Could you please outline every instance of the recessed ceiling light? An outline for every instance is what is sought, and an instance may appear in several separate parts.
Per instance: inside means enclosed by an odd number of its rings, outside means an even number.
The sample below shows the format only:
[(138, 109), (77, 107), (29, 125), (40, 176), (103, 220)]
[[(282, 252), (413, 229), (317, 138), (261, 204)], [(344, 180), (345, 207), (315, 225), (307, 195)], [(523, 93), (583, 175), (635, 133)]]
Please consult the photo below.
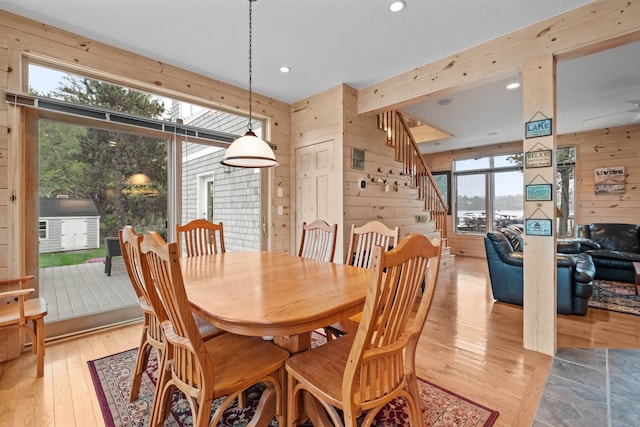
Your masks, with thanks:
[(516, 82), (515, 82), (508, 84), (506, 87), (506, 89), (512, 90), (517, 88), (520, 87), (520, 83)]
[(398, 12), (402, 10), (406, 5), (405, 1), (399, 0), (397, 1), (395, 1), (390, 4), (389, 9), (392, 12)]
[(496, 136), (500, 133), (496, 132), (489, 132), (488, 131), (487, 136)]
[(283, 65), (284, 66), (280, 66), (279, 71), (283, 73), (287, 73), (291, 71), (291, 68), (289, 66)]
[(453, 99), (447, 98), (443, 98), (445, 99), (438, 100), (437, 103), (438, 105), (445, 106), (451, 104), (453, 101)]

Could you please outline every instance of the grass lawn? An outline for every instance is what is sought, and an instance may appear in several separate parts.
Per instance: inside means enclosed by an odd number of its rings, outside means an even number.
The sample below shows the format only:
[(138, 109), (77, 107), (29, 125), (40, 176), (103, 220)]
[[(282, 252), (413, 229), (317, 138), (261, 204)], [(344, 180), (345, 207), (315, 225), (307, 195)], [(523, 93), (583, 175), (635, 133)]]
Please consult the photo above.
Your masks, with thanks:
[(105, 258), (105, 249), (103, 245), (102, 247), (88, 250), (61, 252), (42, 254), (39, 257), (39, 267), (42, 268), (60, 266), (72, 265), (85, 263), (88, 259), (97, 258)]

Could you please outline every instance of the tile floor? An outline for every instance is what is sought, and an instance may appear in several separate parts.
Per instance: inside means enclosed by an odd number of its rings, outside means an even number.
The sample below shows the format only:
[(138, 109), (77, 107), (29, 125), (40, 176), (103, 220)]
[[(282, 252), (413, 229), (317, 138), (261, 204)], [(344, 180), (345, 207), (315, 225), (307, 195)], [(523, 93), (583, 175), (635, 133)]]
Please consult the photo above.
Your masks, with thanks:
[(590, 349), (559, 349), (554, 360), (541, 397), (533, 425), (535, 427), (558, 426), (605, 427), (640, 426), (640, 350)]

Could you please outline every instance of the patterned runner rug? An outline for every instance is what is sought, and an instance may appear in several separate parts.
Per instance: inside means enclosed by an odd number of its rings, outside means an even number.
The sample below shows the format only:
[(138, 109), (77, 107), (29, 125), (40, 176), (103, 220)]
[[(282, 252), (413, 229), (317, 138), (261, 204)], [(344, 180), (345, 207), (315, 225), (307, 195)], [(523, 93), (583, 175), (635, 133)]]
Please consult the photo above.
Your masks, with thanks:
[(593, 280), (593, 293), (588, 302), (588, 306), (608, 310), (637, 315), (640, 315), (640, 298), (637, 294), (635, 284), (621, 282), (600, 280)]
[[(154, 349), (151, 354), (150, 361), (143, 377), (138, 400), (129, 403), (128, 398), (130, 387), (130, 379), (135, 367), (137, 348), (126, 351), (88, 362), (89, 368), (104, 418), (106, 427), (135, 427), (147, 426), (157, 375), (157, 362)], [(422, 399), (424, 426), (443, 426), (488, 427), (493, 425), (499, 413), (426, 381), (419, 380), (420, 395)], [(227, 410), (220, 425), (224, 427), (244, 427), (253, 415), (263, 389), (260, 384), (249, 389), (246, 395), (247, 408), (239, 408), (235, 405)], [(409, 426), (402, 409), (403, 401), (398, 399), (390, 404), (377, 415), (375, 427)], [(190, 408), (178, 391), (174, 396), (171, 415), (164, 425), (183, 427), (192, 425)], [(215, 400), (212, 407), (212, 413), (219, 404)], [(277, 427), (278, 423), (274, 420), (270, 426)]]

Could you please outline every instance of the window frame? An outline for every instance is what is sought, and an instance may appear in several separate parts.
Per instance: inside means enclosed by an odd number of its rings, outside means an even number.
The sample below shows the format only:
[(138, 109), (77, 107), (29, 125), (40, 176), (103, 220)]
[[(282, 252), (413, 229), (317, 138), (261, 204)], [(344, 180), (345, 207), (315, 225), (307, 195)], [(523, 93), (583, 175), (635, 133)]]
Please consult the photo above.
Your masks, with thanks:
[[(452, 163), (452, 169), (454, 188), (452, 198), (456, 200), (455, 206), (452, 211), (454, 216), (453, 226), (455, 233), (468, 235), (479, 234), (483, 234), (493, 230), (493, 219), (489, 222), (488, 218), (493, 218), (494, 215), (495, 183), (495, 177), (497, 173), (511, 172), (518, 171), (524, 172), (524, 167), (521, 159), (516, 164), (505, 166), (495, 166), (496, 158), (512, 156), (517, 157), (521, 156), (522, 152), (508, 152), (470, 158), (464, 158), (454, 159)], [(484, 175), (485, 183), (484, 230), (479, 230), (467, 231), (459, 229), (459, 220), (460, 216), (458, 215), (459, 207), (457, 202), (459, 186), (458, 183), (458, 177), (471, 175)], [(470, 160), (482, 160), (489, 159), (489, 165), (477, 168), (478, 169), (466, 168), (461, 171), (457, 171), (456, 162), (466, 162)], [(524, 198), (522, 210), (524, 214)]]
[[(43, 220), (39, 219), (38, 223), (39, 223), (38, 231), (39, 241), (44, 241), (49, 240), (49, 228), (50, 230), (49, 224), (50, 226), (48, 218)], [(42, 226), (44, 223), (44, 228), (45, 236), (43, 237), (41, 236)]]

